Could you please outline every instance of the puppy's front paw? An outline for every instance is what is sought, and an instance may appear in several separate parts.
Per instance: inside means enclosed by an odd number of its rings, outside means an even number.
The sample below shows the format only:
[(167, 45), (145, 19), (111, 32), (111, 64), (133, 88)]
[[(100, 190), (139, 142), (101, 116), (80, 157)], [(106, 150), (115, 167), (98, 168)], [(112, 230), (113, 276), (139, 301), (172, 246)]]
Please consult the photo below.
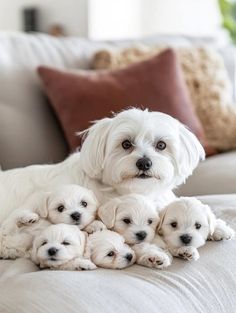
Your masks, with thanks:
[(39, 219), (39, 215), (37, 213), (29, 212), (25, 214), (20, 217), (19, 216), (18, 223), (17, 222), (18, 226), (19, 227), (26, 226), (36, 223)]
[(142, 265), (146, 267), (162, 269), (168, 267), (172, 262), (172, 258), (164, 251), (152, 251), (154, 252), (149, 252), (141, 256), (137, 262), (140, 265)]
[(200, 257), (198, 252), (196, 248), (189, 246), (184, 247), (186, 246), (179, 248), (178, 251), (177, 256), (184, 259), (189, 261), (194, 260), (195, 260), (195, 261), (199, 259), (199, 257)]
[(222, 221), (223, 223), (216, 225), (214, 232), (209, 238), (209, 240), (217, 241), (224, 240), (230, 240), (234, 237), (235, 233), (233, 229), (227, 225)]
[(85, 231), (89, 234), (91, 234), (95, 232), (101, 231), (107, 229), (104, 223), (103, 223), (100, 221), (96, 220), (94, 221), (85, 228)]
[(80, 261), (79, 259), (77, 266), (75, 263), (75, 270), (93, 270), (97, 268), (95, 264), (91, 261), (87, 259), (81, 259)]

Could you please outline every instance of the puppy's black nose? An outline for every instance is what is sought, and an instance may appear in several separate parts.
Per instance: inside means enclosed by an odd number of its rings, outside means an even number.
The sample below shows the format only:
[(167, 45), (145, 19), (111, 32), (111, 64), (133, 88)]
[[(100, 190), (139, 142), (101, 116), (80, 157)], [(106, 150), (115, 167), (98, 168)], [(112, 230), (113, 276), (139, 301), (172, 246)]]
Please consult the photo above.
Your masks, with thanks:
[(71, 214), (71, 218), (76, 221), (79, 221), (81, 216), (82, 215), (78, 212), (75, 212)]
[(152, 165), (152, 163), (150, 159), (146, 157), (145, 157), (138, 159), (138, 161), (136, 163), (136, 165), (139, 170), (146, 171), (150, 169)]
[(128, 262), (131, 262), (132, 258), (133, 260), (133, 255), (131, 253), (127, 253), (129, 254), (126, 254), (125, 258), (126, 258)]
[(48, 249), (48, 254), (49, 256), (53, 256), (57, 254), (58, 250), (57, 248), (53, 247)]
[(141, 241), (145, 239), (147, 235), (148, 234), (144, 231), (141, 231), (137, 233), (136, 234), (137, 239)]
[(192, 239), (192, 235), (191, 237), (189, 234), (185, 234), (180, 236), (180, 240), (183, 242), (181, 243), (188, 244), (191, 242)]

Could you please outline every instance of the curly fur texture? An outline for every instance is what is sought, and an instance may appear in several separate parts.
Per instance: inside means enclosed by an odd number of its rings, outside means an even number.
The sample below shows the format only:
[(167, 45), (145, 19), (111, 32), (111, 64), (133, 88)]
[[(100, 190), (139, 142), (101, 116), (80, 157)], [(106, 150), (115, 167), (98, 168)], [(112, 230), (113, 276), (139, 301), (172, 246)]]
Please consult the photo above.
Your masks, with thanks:
[[(236, 148), (236, 106), (232, 106), (231, 85), (222, 57), (215, 51), (206, 47), (181, 47), (176, 49), (184, 74), (185, 78), (195, 110), (201, 122), (205, 132), (207, 143), (212, 147), (220, 151), (232, 150)], [(142, 60), (147, 59), (154, 55), (163, 51), (166, 47), (162, 46), (154, 47), (138, 46), (115, 52), (107, 50), (103, 50), (96, 53), (94, 57), (93, 64), (93, 69), (117, 69)]]

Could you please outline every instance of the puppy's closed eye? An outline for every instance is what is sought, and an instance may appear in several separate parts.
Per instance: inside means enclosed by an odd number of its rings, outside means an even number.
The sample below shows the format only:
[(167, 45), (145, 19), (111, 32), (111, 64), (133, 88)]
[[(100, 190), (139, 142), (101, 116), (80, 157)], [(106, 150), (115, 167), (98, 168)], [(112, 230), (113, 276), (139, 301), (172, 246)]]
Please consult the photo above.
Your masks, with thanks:
[(46, 240), (42, 242), (41, 246), (43, 246), (47, 244), (47, 241)]
[(66, 241), (63, 241), (62, 244), (66, 246), (70, 245), (70, 242)]

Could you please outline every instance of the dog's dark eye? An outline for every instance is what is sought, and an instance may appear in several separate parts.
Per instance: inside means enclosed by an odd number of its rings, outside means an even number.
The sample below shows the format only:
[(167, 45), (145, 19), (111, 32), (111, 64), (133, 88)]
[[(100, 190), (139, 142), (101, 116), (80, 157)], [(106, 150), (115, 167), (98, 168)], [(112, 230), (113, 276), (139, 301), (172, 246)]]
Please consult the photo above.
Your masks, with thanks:
[(66, 208), (62, 205), (61, 205), (57, 207), (57, 211), (59, 212), (63, 212), (65, 209)]
[(85, 201), (81, 201), (81, 205), (84, 207), (87, 207), (87, 202)]
[(107, 255), (108, 257), (112, 257), (116, 254), (115, 253), (114, 251), (110, 251)]
[(166, 147), (166, 143), (163, 141), (158, 141), (156, 145), (156, 149), (160, 150), (161, 151), (165, 149)]
[(48, 244), (47, 243), (46, 239), (45, 241), (42, 242), (41, 246)]
[(150, 226), (153, 222), (153, 220), (152, 219), (148, 219), (148, 223)]
[(201, 224), (197, 222), (195, 224), (195, 228), (198, 229), (202, 228), (201, 227)]
[(172, 222), (170, 225), (173, 227), (171, 228), (176, 228), (177, 226), (177, 222)]
[(123, 221), (125, 224), (130, 224), (131, 222), (132, 221), (128, 218), (124, 218)]
[(62, 244), (66, 246), (70, 245), (71, 244), (67, 241), (63, 241)]
[(124, 140), (122, 143), (122, 145), (123, 149), (127, 150), (131, 148), (132, 146), (132, 144), (130, 140)]

